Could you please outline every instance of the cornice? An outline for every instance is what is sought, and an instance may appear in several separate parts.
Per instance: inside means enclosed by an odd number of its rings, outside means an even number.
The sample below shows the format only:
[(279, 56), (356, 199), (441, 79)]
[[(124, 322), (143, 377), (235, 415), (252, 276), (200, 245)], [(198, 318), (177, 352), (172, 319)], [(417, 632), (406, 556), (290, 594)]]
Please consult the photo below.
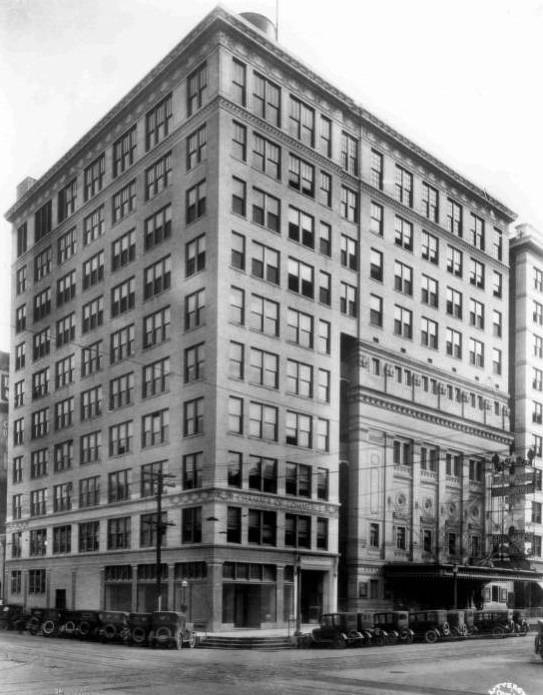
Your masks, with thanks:
[(416, 407), (412, 404), (388, 400), (376, 394), (365, 392), (362, 387), (358, 387), (354, 392), (352, 399), (365, 404), (422, 421), (430, 422), (434, 425), (447, 428), (509, 446), (513, 438), (513, 433), (509, 437), (504, 433), (490, 427), (481, 427), (464, 422), (454, 416), (441, 415), (434, 410), (426, 409), (422, 406)]

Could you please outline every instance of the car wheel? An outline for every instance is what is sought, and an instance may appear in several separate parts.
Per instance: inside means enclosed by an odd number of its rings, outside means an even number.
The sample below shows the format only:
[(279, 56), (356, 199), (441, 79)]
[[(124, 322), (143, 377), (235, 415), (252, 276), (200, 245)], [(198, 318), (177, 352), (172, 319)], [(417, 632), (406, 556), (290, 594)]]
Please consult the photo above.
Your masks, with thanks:
[(184, 643), (183, 646), (185, 646), (191, 649), (194, 649), (197, 645), (197, 638), (195, 634), (191, 632), (188, 638)]
[(438, 634), (435, 629), (431, 629), (426, 632), (424, 637), (426, 642), (430, 644), (433, 644), (437, 642), (438, 638)]
[(39, 632), (40, 624), (38, 618), (34, 617), (30, 619), (28, 623), (27, 628), (30, 634), (34, 636)]
[(52, 636), (56, 633), (57, 629), (56, 623), (53, 620), (49, 619), (45, 621), (44, 622), (42, 626), (42, 631), (43, 635), (47, 637)]
[(145, 629), (140, 626), (135, 626), (132, 630), (130, 637), (131, 641), (136, 645), (140, 645), (144, 643), (146, 638), (146, 633)]
[(102, 632), (104, 639), (109, 641), (114, 639), (117, 635), (117, 630), (114, 624), (106, 624), (104, 627)]
[(400, 631), (399, 636), (401, 642), (407, 643), (411, 643), (413, 640), (413, 636), (410, 630), (406, 628), (405, 628)]
[(64, 626), (64, 631), (67, 635), (71, 636), (75, 633), (76, 627), (75, 623), (72, 621), (68, 621)]
[(505, 630), (503, 626), (499, 625), (500, 626), (495, 626), (492, 630), (492, 636), (495, 638), (503, 638), (505, 634)]

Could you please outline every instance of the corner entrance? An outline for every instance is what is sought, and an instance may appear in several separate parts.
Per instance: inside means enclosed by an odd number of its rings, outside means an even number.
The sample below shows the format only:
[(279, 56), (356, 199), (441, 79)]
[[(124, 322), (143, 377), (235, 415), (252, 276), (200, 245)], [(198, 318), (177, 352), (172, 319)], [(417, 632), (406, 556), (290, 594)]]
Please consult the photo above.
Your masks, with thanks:
[(233, 584), (224, 584), (223, 589), (223, 623), (232, 624), (236, 627), (260, 627), (263, 623), (276, 621), (276, 615), (275, 584), (264, 585), (255, 583), (241, 586)]

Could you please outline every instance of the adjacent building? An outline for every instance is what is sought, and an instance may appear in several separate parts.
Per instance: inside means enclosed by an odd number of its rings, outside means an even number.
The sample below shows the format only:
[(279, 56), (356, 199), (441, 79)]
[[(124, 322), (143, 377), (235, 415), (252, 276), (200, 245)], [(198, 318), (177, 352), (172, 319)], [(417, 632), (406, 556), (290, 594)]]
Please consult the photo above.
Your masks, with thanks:
[(7, 546), (8, 600), (23, 604), (147, 611), (156, 607), (157, 564), (163, 587), (163, 604), (174, 610), (186, 604), (192, 618), (218, 630), (234, 626), (283, 625), (296, 614), (305, 622), (340, 604), (349, 607), (435, 604), (446, 586), (451, 603), (476, 604), (484, 584), (520, 579), (517, 569), (473, 568), (490, 553), (491, 456), (506, 456), (512, 445), (508, 406), (508, 226), (514, 218), (512, 211), (362, 108), (276, 44), (269, 22), (259, 16), (241, 17), (217, 7), (40, 180), (25, 180), (7, 217), (13, 226), (13, 316)]

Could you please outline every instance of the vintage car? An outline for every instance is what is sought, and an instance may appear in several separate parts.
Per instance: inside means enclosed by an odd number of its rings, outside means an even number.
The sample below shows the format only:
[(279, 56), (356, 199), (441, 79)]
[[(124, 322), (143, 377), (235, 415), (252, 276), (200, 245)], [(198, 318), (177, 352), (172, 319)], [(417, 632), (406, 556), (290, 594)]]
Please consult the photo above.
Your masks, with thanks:
[(74, 635), (82, 639), (90, 639), (99, 637), (101, 625), (98, 611), (88, 610), (79, 610), (74, 612), (74, 616), (73, 618), (76, 625)]
[(538, 654), (543, 661), (543, 620), (538, 618), (537, 623), (537, 633), (535, 637), (534, 651), (536, 655)]
[(499, 609), (497, 610), (483, 610), (475, 611), (474, 616), (474, 631), (480, 634), (490, 634), (497, 638), (503, 637), (514, 632), (513, 609)]
[(46, 637), (56, 636), (59, 632), (62, 622), (62, 614), (60, 610), (52, 608), (46, 608), (41, 610), (41, 618), (40, 629), (43, 636)]
[(530, 626), (528, 621), (526, 612), (519, 609), (513, 609), (513, 615), (514, 631), (521, 635), (527, 634), (530, 630)]
[(357, 628), (357, 614), (348, 612), (333, 613), (323, 614), (320, 619), (320, 625), (309, 634), (302, 635), (298, 645), (307, 648), (313, 646), (327, 646), (335, 648), (344, 648), (348, 646), (359, 647), (363, 644), (364, 638)]
[(99, 613), (100, 627), (99, 634), (103, 642), (125, 641), (128, 635), (128, 613), (121, 611), (103, 611)]
[(43, 620), (45, 609), (37, 608), (31, 608), (29, 619), (27, 625), (28, 632), (32, 635), (37, 635), (40, 631)]
[(128, 616), (128, 626), (129, 632), (127, 638), (127, 644), (141, 646), (147, 643), (151, 627), (151, 613), (130, 613)]
[(468, 628), (466, 622), (465, 610), (447, 610), (447, 619), (450, 629), (450, 635), (453, 637), (467, 637), (468, 633)]
[(468, 635), (472, 635), (475, 631), (474, 622), (475, 609), (464, 609), (464, 615), (465, 623)]
[(364, 638), (363, 646), (383, 646), (396, 641), (396, 635), (388, 634), (381, 625), (375, 625), (374, 612), (366, 612), (357, 612), (357, 626)]
[(447, 610), (426, 610), (424, 611), (413, 611), (409, 612), (409, 626), (414, 633), (416, 638), (422, 638), (428, 643), (434, 643), (441, 639), (450, 635), (450, 628), (447, 619)]
[(187, 622), (185, 613), (171, 611), (160, 611), (151, 613), (151, 621), (150, 630), (148, 634), (148, 642), (150, 646), (154, 648), (158, 646), (176, 649), (180, 649), (184, 647), (194, 648), (198, 643), (198, 639), (194, 629), (193, 623)]
[(25, 629), (29, 619), (28, 615), (24, 613), (23, 605), (6, 604), (0, 610), (0, 630), (18, 630), (22, 632)]
[(374, 613), (373, 616), (374, 627), (379, 628), (388, 635), (387, 643), (395, 643), (397, 642), (407, 644), (412, 642), (414, 638), (414, 633), (409, 627), (409, 615), (408, 611), (389, 611)]

